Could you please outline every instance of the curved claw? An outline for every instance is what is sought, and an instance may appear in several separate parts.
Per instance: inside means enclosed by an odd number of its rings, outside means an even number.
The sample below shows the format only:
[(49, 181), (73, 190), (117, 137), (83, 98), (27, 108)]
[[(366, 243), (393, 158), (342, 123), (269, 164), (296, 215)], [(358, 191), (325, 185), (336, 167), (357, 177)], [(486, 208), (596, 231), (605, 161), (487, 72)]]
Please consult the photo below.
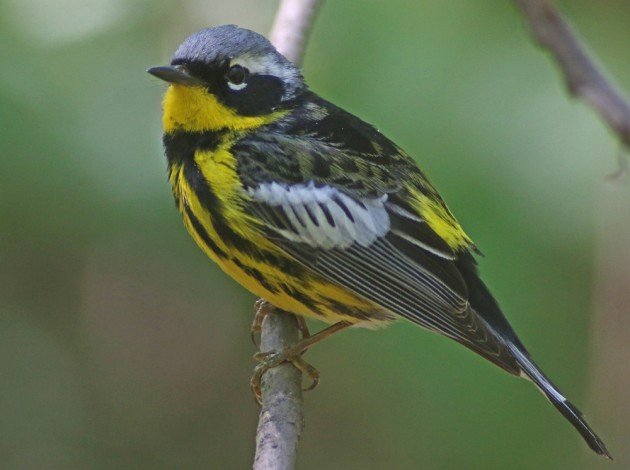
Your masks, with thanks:
[[(299, 370), (310, 378), (313, 382), (303, 390), (310, 390), (316, 387), (319, 382), (319, 372), (312, 366), (303, 360), (301, 356), (310, 347), (335, 333), (351, 326), (350, 322), (338, 322), (313, 335), (309, 335), (305, 322), (302, 320), (300, 329), (301, 329), (303, 336), (302, 340), (286, 348), (279, 351), (260, 352), (254, 355), (254, 359), (259, 362), (250, 381), (250, 385), (256, 400), (260, 404), (262, 404), (261, 382), (263, 376), (266, 371), (285, 362), (290, 362)], [(267, 305), (272, 306), (262, 300), (256, 303), (258, 310), (256, 316), (262, 315), (262, 319), (269, 311), (260, 313)], [(252, 326), (252, 331), (257, 323), (256, 320)]]
[(311, 380), (311, 385), (302, 389), (305, 391), (311, 390), (318, 386), (320, 375), (317, 369), (302, 359), (301, 352), (297, 353), (291, 350), (291, 347), (281, 351), (259, 352), (253, 356), (255, 360), (259, 362), (250, 381), (250, 385), (255, 399), (259, 405), (262, 405), (262, 392), (261, 387), (263, 375), (270, 369), (286, 362), (289, 362), (300, 371), (308, 376)]
[(309, 391), (314, 389), (319, 383), (320, 379), (320, 375), (318, 370), (313, 366), (305, 361), (300, 357), (298, 357), (292, 361), (293, 365), (306, 375), (308, 376), (311, 381), (310, 385), (301, 389), (304, 391)]
[(255, 369), (251, 379), (250, 380), (250, 386), (255, 399), (258, 405), (262, 406), (262, 394), (261, 387), (262, 375), (266, 372), (267, 368), (261, 368), (259, 364)]
[(251, 379), (250, 380), (250, 386), (256, 401), (259, 405), (262, 405), (262, 377), (270, 368), (275, 367), (286, 361), (285, 356), (282, 352), (268, 351), (270, 352), (259, 352), (253, 355), (254, 360), (258, 361), (259, 363), (255, 368)]

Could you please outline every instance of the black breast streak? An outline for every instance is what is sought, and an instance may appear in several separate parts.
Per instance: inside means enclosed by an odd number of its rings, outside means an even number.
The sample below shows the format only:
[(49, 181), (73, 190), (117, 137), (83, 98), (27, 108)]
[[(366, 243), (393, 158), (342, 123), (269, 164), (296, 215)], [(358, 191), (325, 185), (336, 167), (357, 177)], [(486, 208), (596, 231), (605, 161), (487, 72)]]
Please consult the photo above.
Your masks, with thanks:
[(318, 315), (323, 316), (323, 314), (317, 304), (313, 299), (302, 292), (287, 284), (283, 283), (279, 286), (286, 294), (295, 299), (304, 305), (312, 312)]
[(186, 179), (199, 200), (204, 207), (209, 213), (212, 225), (217, 234), (225, 245), (247, 255), (258, 262), (273, 266), (289, 276), (302, 278), (306, 276), (305, 268), (283, 256), (271, 252), (267, 250), (262, 250), (254, 243), (238, 234), (232, 229), (223, 212), (223, 203), (214, 192), (193, 159), (187, 159), (184, 163), (183, 172)]
[(210, 216), (212, 224), (220, 239), (227, 245), (233, 247), (239, 251), (245, 252), (249, 254), (255, 250), (255, 246), (249, 241), (236, 234), (231, 228), (223, 213), (223, 204), (202, 174), (195, 161), (191, 159), (187, 159), (184, 163), (184, 176), (201, 203), (208, 212)]
[[(195, 151), (206, 151), (211, 152), (217, 149), (227, 131), (188, 132), (176, 131), (172, 133), (166, 133), (163, 138), (169, 166), (180, 163), (183, 167), (183, 174), (188, 183), (210, 215), (212, 224), (219, 237), (227, 246), (233, 246), (238, 250), (250, 252), (252, 244), (236, 235), (223, 216), (222, 202), (212, 190), (194, 160)], [(192, 217), (190, 222), (195, 226)], [(199, 227), (203, 228), (198, 220)]]
[(374, 316), (374, 315), (369, 312), (362, 311), (361, 309), (351, 307), (344, 304), (333, 299), (328, 298), (327, 302), (329, 306), (334, 312), (348, 317), (355, 318), (362, 320), (366, 320)]
[(210, 250), (215, 253), (218, 257), (223, 258), (227, 258), (227, 254), (217, 246), (205, 229), (194, 214), (188, 205), (185, 205), (185, 215), (189, 220), (193, 228), (198, 235)]
[(266, 290), (275, 294), (279, 292), (278, 288), (270, 283), (258, 269), (244, 265), (237, 257), (233, 257), (232, 261), (249, 276), (255, 278)]
[(213, 151), (217, 149), (227, 131), (218, 131), (188, 132), (179, 130), (169, 133), (165, 133), (163, 137), (163, 142), (169, 166), (189, 160), (194, 161), (194, 154), (196, 150), (209, 151)]

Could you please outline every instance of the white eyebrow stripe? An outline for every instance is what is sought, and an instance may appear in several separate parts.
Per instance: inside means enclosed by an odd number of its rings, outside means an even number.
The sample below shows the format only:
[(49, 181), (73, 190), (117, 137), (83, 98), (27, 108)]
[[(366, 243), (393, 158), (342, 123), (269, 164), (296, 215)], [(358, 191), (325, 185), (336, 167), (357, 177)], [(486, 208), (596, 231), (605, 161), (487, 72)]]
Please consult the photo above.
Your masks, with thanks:
[(285, 74), (284, 72), (285, 68), (275, 60), (275, 56), (267, 55), (256, 56), (247, 52), (246, 54), (233, 58), (230, 62), (230, 66), (236, 65), (240, 65), (248, 69), (250, 73), (257, 74), (268, 74), (284, 78)]
[[(246, 53), (232, 59), (229, 66), (240, 65), (248, 69), (250, 74), (259, 75), (270, 75), (278, 78), (286, 85), (297, 84), (301, 83), (301, 76), (299, 70), (289, 64), (282, 63), (276, 56), (271, 54), (255, 55), (251, 53)], [(295, 92), (294, 88), (289, 87), (283, 100), (292, 98)]]

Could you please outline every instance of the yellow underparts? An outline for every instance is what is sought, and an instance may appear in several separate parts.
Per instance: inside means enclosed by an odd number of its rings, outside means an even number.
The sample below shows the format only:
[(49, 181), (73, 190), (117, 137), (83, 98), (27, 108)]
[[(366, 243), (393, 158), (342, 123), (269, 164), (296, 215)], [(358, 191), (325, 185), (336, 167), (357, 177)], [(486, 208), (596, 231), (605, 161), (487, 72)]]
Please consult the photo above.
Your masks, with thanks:
[[(339, 313), (339, 304), (357, 312), (372, 312), (379, 310), (369, 302), (336, 285), (331, 284), (313, 273), (298, 278), (284, 271), (278, 266), (265, 260), (281, 259), (284, 263), (295, 264), (299, 263), (265, 238), (261, 233), (255, 218), (244, 212), (243, 205), (248, 196), (242, 189), (236, 173), (235, 160), (229, 149), (229, 143), (225, 143), (213, 152), (198, 151), (195, 155), (195, 160), (209, 186), (220, 201), (223, 217), (235, 234), (249, 241), (257, 249), (250, 253), (239, 250), (227, 240), (222, 239), (213, 225), (212, 217), (184, 176), (183, 166), (172, 168), (170, 181), (184, 218), (184, 224), (199, 247), (230, 276), (249, 291), (267, 300), (277, 307), (304, 316), (316, 318), (331, 323), (340, 321), (365, 322), (360, 317)], [(189, 208), (213, 243), (206, 243), (186, 213), (185, 206)]]
[[(185, 177), (182, 163), (170, 167), (170, 181), (187, 229), (200, 248), (229, 275), (254, 294), (264, 298), (279, 308), (298, 314), (316, 318), (331, 323), (340, 321), (365, 322), (359, 314), (373, 314), (382, 320), (383, 315), (376, 306), (341, 287), (330, 283), (310, 271), (302, 269), (303, 276), (296, 276), (281, 266), (299, 265), (297, 261), (262, 235), (260, 225), (253, 216), (245, 212), (244, 206), (249, 197), (243, 189), (236, 170), (236, 160), (230, 150), (231, 143), (238, 135), (274, 121), (285, 113), (279, 113), (258, 117), (242, 117), (222, 104), (204, 88), (170, 85), (165, 97), (163, 124), (165, 133), (177, 131), (197, 132), (228, 129), (233, 131), (225, 134), (224, 140), (215, 151), (195, 151), (194, 159), (208, 187), (217, 198), (223, 220), (235, 236), (247, 240), (250, 252), (237, 249), (238, 244), (231, 243), (229, 237), (222, 239), (213, 223), (213, 218)], [(186, 211), (187, 207), (204, 230), (201, 234)], [(340, 305), (344, 307), (345, 312), (340, 312)]]

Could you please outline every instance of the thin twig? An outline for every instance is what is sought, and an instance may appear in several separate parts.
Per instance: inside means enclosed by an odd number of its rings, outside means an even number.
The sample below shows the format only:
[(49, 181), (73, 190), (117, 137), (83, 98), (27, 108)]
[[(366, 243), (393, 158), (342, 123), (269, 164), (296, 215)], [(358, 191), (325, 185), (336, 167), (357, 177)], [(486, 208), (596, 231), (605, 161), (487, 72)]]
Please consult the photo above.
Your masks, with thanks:
[(283, 0), (280, 5), (270, 35), (270, 39), (279, 52), (295, 64), (300, 66), (303, 59), (305, 50), (315, 18), (324, 0)]
[[(295, 466), (299, 439), (303, 428), (302, 393), (302, 373), (292, 365), (287, 363), (268, 370), (262, 378), (262, 405), (256, 437), (256, 451), (254, 463), (254, 470), (292, 470)], [(301, 63), (313, 23), (323, 0), (282, 0), (270, 34), (271, 41), (280, 52), (297, 65)], [(299, 338), (299, 330), (295, 316), (283, 311), (270, 311), (263, 321), (261, 336), (261, 351), (277, 351), (297, 342)]]
[(568, 23), (552, 5), (546, 0), (515, 0), (528, 22), (534, 37), (539, 44), (550, 51), (559, 65), (565, 78), (568, 89), (575, 96), (583, 99), (591, 105), (616, 134), (626, 149), (630, 149), (630, 104), (622, 92), (607, 78), (603, 68), (597, 66), (575, 34)]
[[(630, 434), (629, 416), (625, 391), (630, 383), (630, 373), (617, 366), (627, 357), (630, 350), (627, 339), (630, 328), (628, 312), (628, 289), (630, 233), (630, 186), (624, 185), (623, 176), (627, 176), (628, 168), (627, 156), (620, 152), (619, 159), (619, 168), (613, 176), (620, 184), (601, 187), (599, 215), (601, 219), (598, 239), (595, 286), (596, 312), (593, 331), (594, 340), (593, 389), (597, 405), (609, 418), (608, 427), (615, 430), (617, 448), (623, 450)], [(597, 66), (562, 15), (546, 0), (515, 0), (527, 20), (537, 42), (552, 53), (563, 73), (570, 92), (590, 104), (615, 133), (626, 151), (630, 150), (630, 103), (621, 91), (607, 78), (603, 68)]]
[[(303, 428), (302, 395), (302, 373), (289, 362), (270, 369), (263, 375), (262, 398), (262, 408), (260, 414), (256, 438), (256, 451), (254, 465), (254, 470), (289, 470), (294, 468), (297, 455), (298, 442)], [(271, 311), (264, 319), (261, 337), (261, 351), (276, 351), (284, 349), (298, 341), (299, 333), (295, 316), (283, 311)]]

